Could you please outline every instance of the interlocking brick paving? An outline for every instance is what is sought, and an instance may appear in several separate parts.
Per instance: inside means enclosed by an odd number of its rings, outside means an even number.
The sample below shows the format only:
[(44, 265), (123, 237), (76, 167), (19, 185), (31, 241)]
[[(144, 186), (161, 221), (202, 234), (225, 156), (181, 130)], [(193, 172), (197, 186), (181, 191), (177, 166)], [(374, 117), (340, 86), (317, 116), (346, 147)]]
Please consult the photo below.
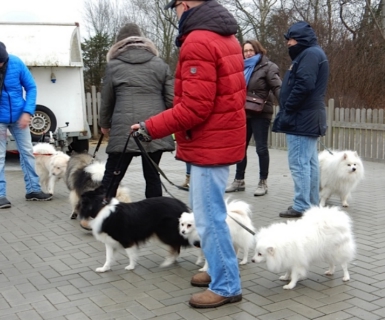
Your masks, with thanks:
[[(69, 320), (92, 319), (224, 319), (283, 319), (292, 320), (317, 319), (385, 319), (385, 176), (385, 163), (365, 162), (366, 178), (352, 194), (347, 211), (353, 219), (355, 237), (357, 245), (357, 256), (350, 267), (351, 281), (343, 283), (340, 267), (332, 278), (324, 275), (326, 264), (311, 266), (307, 279), (300, 281), (293, 290), (284, 290), (278, 274), (269, 272), (264, 265), (250, 263), (240, 267), (243, 289), (243, 300), (238, 303), (224, 306), (217, 309), (193, 309), (187, 304), (191, 295), (203, 289), (190, 286), (190, 277), (200, 269), (195, 265), (197, 250), (192, 248), (183, 250), (176, 264), (166, 268), (159, 268), (167, 249), (154, 240), (140, 248), (138, 264), (134, 271), (124, 270), (129, 262), (123, 250), (118, 251), (111, 271), (101, 274), (93, 271), (104, 264), (105, 249), (103, 244), (96, 241), (90, 233), (80, 228), (78, 221), (69, 219), (70, 208), (67, 189), (62, 181), (57, 184), (54, 199), (50, 202), (28, 202), (24, 200), (25, 192), (24, 183), (17, 157), (7, 158), (6, 171), (8, 198), (12, 203), (12, 208), (0, 210), (0, 319), (65, 319)], [(248, 202), (252, 205), (254, 225), (258, 228), (282, 220), (277, 214), (291, 204), (293, 195), (293, 185), (287, 163), (286, 151), (270, 150), (271, 161), (268, 181), (269, 193), (262, 197), (254, 197), (253, 193), (258, 183), (258, 162), (254, 147), (250, 146), (248, 150), (248, 167), (246, 173), (246, 191), (228, 195)], [(129, 187), (134, 201), (144, 199), (144, 182), (139, 158), (135, 158), (123, 180)], [(165, 153), (160, 164), (161, 168), (174, 183), (183, 183), (185, 175), (185, 163), (175, 160), (173, 154)], [(187, 203), (188, 193), (175, 188), (163, 180), (166, 187), (174, 196)], [(97, 153), (98, 158), (105, 159), (105, 144)], [(340, 200), (333, 196), (328, 204), (340, 206)], [(233, 180), (236, 166), (231, 166), (229, 183)]]

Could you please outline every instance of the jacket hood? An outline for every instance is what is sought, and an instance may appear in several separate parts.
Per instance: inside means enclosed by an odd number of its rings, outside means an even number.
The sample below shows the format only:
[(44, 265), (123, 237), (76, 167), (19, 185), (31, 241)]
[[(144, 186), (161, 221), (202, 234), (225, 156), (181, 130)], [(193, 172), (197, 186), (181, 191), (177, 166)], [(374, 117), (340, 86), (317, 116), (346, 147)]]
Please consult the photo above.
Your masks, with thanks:
[(293, 39), (297, 41), (300, 45), (308, 47), (312, 46), (317, 45), (317, 38), (315, 33), (311, 26), (306, 22), (305, 21), (301, 21), (294, 24), (289, 28), (287, 33), (283, 36), (287, 39), (285, 40)]
[[(143, 63), (149, 60), (154, 56), (159, 56), (159, 53), (155, 46), (153, 42), (147, 38), (134, 36), (133, 37), (129, 37), (117, 42), (112, 46), (107, 54), (107, 62), (114, 59), (118, 59), (130, 63)], [(148, 53), (137, 54), (137, 50), (134, 49), (140, 49), (148, 51)]]
[(236, 34), (238, 29), (237, 23), (235, 19), (230, 12), (216, 1), (208, 1), (200, 5), (189, 10), (190, 12), (179, 27), (179, 34), (178, 39), (185, 35), (194, 30), (206, 30), (214, 32), (221, 35), (227, 36)]

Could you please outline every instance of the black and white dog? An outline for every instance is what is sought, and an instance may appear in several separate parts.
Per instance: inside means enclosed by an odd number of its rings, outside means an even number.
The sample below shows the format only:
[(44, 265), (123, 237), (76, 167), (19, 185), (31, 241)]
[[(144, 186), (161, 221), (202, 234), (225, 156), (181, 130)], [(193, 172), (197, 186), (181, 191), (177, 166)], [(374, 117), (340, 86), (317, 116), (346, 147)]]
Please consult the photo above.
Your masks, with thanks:
[[(105, 170), (105, 162), (93, 159), (93, 156), (87, 153), (72, 154), (68, 162), (65, 178), (65, 181), (69, 191), (70, 191), (69, 198), (72, 209), (70, 217), (72, 219), (76, 219), (78, 214), (77, 209), (80, 196), (85, 192), (94, 190), (100, 186)], [(120, 185), (117, 191), (116, 198), (122, 202), (131, 202), (128, 188), (124, 187)]]
[(78, 208), (79, 216), (82, 219), (95, 218), (90, 223), (94, 237), (105, 244), (106, 248), (106, 261), (103, 267), (97, 268), (95, 272), (104, 272), (110, 270), (111, 264), (113, 260), (114, 250), (120, 247), (125, 249), (130, 261), (129, 265), (124, 269), (131, 270), (135, 268), (137, 260), (137, 252), (139, 245), (144, 243), (152, 237), (155, 236), (163, 243), (169, 246), (170, 250), (168, 255), (165, 260), (160, 266), (165, 267), (170, 265), (175, 262), (179, 254), (181, 246), (185, 247), (189, 245), (188, 241), (179, 234), (179, 219), (183, 212), (188, 211), (188, 207), (182, 202), (174, 198), (162, 197), (149, 198), (137, 202), (125, 203), (119, 202), (116, 198), (112, 198), (107, 205), (103, 203), (104, 191), (102, 187), (95, 190), (86, 192), (81, 197)]

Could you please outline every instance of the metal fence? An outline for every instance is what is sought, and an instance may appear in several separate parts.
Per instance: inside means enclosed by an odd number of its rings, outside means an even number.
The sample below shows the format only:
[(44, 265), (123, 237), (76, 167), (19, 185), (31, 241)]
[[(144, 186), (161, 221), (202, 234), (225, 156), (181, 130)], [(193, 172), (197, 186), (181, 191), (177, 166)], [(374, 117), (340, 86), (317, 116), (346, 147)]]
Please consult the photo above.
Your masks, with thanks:
[[(326, 148), (336, 150), (356, 150), (362, 159), (367, 160), (381, 162), (385, 162), (385, 127), (384, 110), (374, 109), (334, 108), (334, 98), (328, 101), (327, 111), (328, 127), (326, 135), (320, 139), (319, 150)], [(87, 117), (88, 122), (92, 127), (93, 138), (98, 136), (98, 128), (97, 124), (101, 97), (100, 93), (96, 91), (95, 87), (92, 87), (92, 93), (86, 93)], [(277, 149), (286, 149), (286, 141), (285, 134), (279, 133), (269, 132), (269, 147)], [(274, 117), (278, 111), (278, 105), (274, 109)]]

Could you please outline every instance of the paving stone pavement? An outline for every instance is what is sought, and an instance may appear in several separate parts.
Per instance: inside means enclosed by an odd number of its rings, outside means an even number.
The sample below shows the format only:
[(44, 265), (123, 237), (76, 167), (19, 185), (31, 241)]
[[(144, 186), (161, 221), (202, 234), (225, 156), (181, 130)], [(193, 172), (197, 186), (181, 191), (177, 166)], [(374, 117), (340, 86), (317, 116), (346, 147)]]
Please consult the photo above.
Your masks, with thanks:
[[(244, 299), (240, 302), (215, 309), (193, 309), (187, 304), (191, 294), (203, 290), (190, 286), (190, 277), (200, 269), (195, 263), (197, 251), (192, 248), (183, 250), (176, 264), (166, 268), (158, 268), (164, 258), (165, 248), (156, 242), (149, 243), (141, 248), (137, 268), (132, 271), (124, 270), (129, 261), (123, 250), (118, 251), (112, 271), (100, 274), (93, 271), (104, 264), (105, 254), (104, 244), (96, 241), (91, 234), (80, 228), (78, 221), (69, 219), (70, 209), (67, 190), (63, 182), (58, 182), (54, 199), (49, 202), (28, 202), (24, 200), (25, 192), (23, 179), (17, 159), (7, 159), (6, 174), (8, 185), (8, 196), (13, 208), (0, 210), (0, 319), (66, 319), (70, 320), (93, 319), (236, 319), (240, 320), (257, 319), (265, 320), (282, 319), (294, 320), (311, 319), (384, 319), (385, 315), (385, 167), (384, 163), (364, 162), (366, 178), (352, 195), (348, 211), (354, 222), (354, 230), (358, 251), (357, 256), (350, 267), (351, 281), (342, 283), (342, 272), (339, 267), (333, 277), (324, 276), (325, 265), (312, 266), (306, 279), (299, 282), (294, 290), (282, 290), (283, 282), (278, 280), (279, 275), (268, 271), (264, 265), (250, 263), (240, 266)], [(285, 151), (270, 150), (271, 162), (268, 182), (269, 193), (262, 197), (254, 197), (253, 193), (258, 184), (258, 163), (254, 147), (248, 147), (249, 160), (246, 177), (246, 191), (232, 194), (232, 198), (244, 200), (251, 204), (253, 209), (253, 222), (257, 228), (279, 221), (278, 213), (292, 203), (293, 187)], [(129, 186), (133, 200), (144, 199), (144, 183), (139, 159), (135, 158), (124, 180)], [(163, 156), (160, 166), (174, 183), (183, 183), (185, 175), (185, 163), (174, 160), (174, 155), (168, 153)], [(164, 181), (166, 187), (176, 197), (187, 203), (188, 193), (177, 189)], [(105, 159), (104, 145), (97, 154), (98, 158)], [(234, 178), (235, 166), (231, 166), (229, 182)], [(339, 199), (333, 197), (329, 204), (340, 205)]]

